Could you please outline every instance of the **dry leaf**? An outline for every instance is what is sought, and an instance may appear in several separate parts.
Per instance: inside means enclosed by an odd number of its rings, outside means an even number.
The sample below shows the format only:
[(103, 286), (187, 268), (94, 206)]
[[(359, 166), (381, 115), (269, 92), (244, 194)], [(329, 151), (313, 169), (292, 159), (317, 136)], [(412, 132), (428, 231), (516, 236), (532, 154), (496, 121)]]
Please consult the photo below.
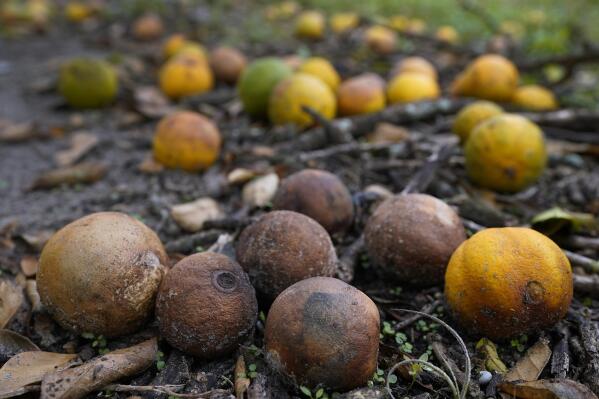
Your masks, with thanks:
[(548, 380), (541, 380), (517, 383), (511, 382), (504, 382), (498, 385), (499, 390), (517, 398), (526, 399), (597, 399), (597, 397), (589, 388), (584, 385), (574, 381), (566, 379), (550, 379)]
[(24, 233), (20, 235), (23, 240), (36, 251), (41, 251), (44, 245), (55, 232), (54, 230), (43, 230), (30, 233)]
[(174, 110), (169, 101), (159, 89), (153, 86), (143, 86), (135, 89), (134, 96), (137, 111), (138, 111), (143, 115), (149, 118), (160, 118), (169, 114)]
[(496, 347), (494, 343), (487, 338), (483, 338), (477, 342), (476, 347), (477, 352), (482, 352), (484, 357), (484, 361), (485, 367), (488, 371), (500, 373), (507, 373), (507, 368), (498, 355)]
[(279, 179), (276, 173), (272, 173), (259, 177), (247, 183), (242, 190), (242, 197), (245, 204), (251, 207), (262, 207), (267, 205), (273, 198), (276, 193), (279, 183)]
[(151, 174), (155, 174), (160, 172), (164, 170), (164, 166), (156, 161), (150, 152), (138, 166), (138, 170), (143, 173)]
[(236, 168), (227, 175), (227, 182), (232, 185), (241, 184), (247, 182), (256, 176), (255, 172), (249, 169), (241, 168)]
[(35, 276), (37, 272), (38, 268), (38, 262), (37, 257), (30, 255), (26, 255), (21, 258), (20, 265), (22, 271), (25, 276), (30, 277)]
[(94, 162), (88, 162), (72, 166), (56, 169), (45, 173), (38, 177), (32, 185), (31, 189), (47, 189), (56, 187), (65, 184), (93, 183), (94, 182), (101, 179), (107, 171), (107, 167), (102, 164)]
[(21, 288), (6, 280), (0, 281), (0, 328), (4, 328), (18, 311), (23, 301), (24, 297)]
[(19, 353), (29, 351), (39, 351), (40, 349), (30, 340), (26, 337), (13, 331), (5, 329), (0, 329), (0, 363), (4, 363), (12, 357)]
[(552, 352), (548, 345), (548, 341), (544, 338), (540, 338), (532, 347), (528, 349), (524, 356), (515, 364), (505, 376), (504, 381), (533, 381), (537, 379), (547, 364), (551, 357)]
[(25, 141), (34, 138), (36, 135), (34, 124), (30, 122), (17, 123), (6, 120), (0, 120), (0, 142), (16, 142)]
[(72, 354), (65, 354), (37, 351), (30, 351), (21, 353), (8, 360), (0, 370), (0, 399), (7, 398), (19, 395), (27, 391), (26, 386), (41, 381), (45, 375), (54, 371), (58, 368), (65, 365), (77, 357)]
[(95, 358), (79, 366), (46, 375), (42, 380), (41, 399), (75, 399), (80, 398), (117, 380), (137, 374), (151, 366), (156, 359), (157, 349), (157, 338), (153, 338), (131, 347), (117, 350)]
[(367, 141), (374, 144), (380, 143), (383, 144), (387, 143), (391, 144), (394, 143), (398, 143), (408, 139), (410, 135), (407, 129), (388, 123), (379, 123), (376, 127), (374, 132), (367, 135)]
[(81, 132), (73, 135), (71, 139), (71, 144), (70, 148), (56, 153), (54, 157), (57, 164), (63, 167), (72, 165), (79, 160), (98, 144), (98, 139), (95, 135), (85, 132)]
[(248, 388), (250, 384), (250, 379), (247, 377), (245, 361), (243, 356), (239, 356), (236, 363), (235, 370), (235, 381), (234, 385), (236, 398), (239, 399), (243, 399), (244, 395)]
[(189, 203), (179, 204), (172, 207), (171, 214), (176, 223), (188, 232), (196, 232), (202, 229), (203, 224), (207, 221), (217, 219), (222, 217), (222, 212), (217, 202), (211, 198), (205, 197), (207, 198), (201, 198)]

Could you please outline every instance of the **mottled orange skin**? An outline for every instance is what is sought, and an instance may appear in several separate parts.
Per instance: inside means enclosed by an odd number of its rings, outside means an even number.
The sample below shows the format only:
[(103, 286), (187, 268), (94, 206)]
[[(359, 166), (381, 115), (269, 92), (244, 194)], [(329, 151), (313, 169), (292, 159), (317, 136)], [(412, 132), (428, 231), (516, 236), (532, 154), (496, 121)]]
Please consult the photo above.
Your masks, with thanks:
[(222, 46), (214, 49), (210, 54), (210, 64), (214, 73), (215, 77), (219, 80), (229, 84), (235, 84), (243, 71), (247, 63), (246, 57), (238, 50), (231, 47)]
[(509, 101), (512, 97), (517, 88), (519, 76), (518, 70), (514, 64), (503, 56), (494, 54), (487, 54), (478, 57), (452, 83), (451, 92), (455, 95), (476, 97), (493, 101)]
[(311, 57), (304, 61), (297, 69), (297, 71), (311, 75), (320, 79), (330, 87), (334, 92), (339, 86), (340, 82), (340, 78), (337, 72), (331, 63), (323, 57)]
[(430, 76), (415, 72), (405, 72), (393, 78), (387, 87), (387, 98), (390, 104), (399, 103), (406, 103), (438, 98), (440, 95), (440, 88), (436, 80), (432, 79)]
[(393, 53), (397, 45), (397, 35), (393, 30), (383, 26), (372, 26), (365, 31), (364, 36), (364, 40), (367, 46), (376, 53), (383, 55), (387, 55)]
[(159, 84), (162, 91), (169, 97), (173, 99), (177, 99), (188, 96), (200, 94), (211, 90), (214, 84), (214, 80), (211, 69), (205, 59), (198, 55), (188, 54), (181, 53), (168, 61), (161, 69), (159, 73)]
[(135, 39), (142, 41), (150, 41), (154, 40), (158, 38), (162, 35), (164, 31), (164, 27), (161, 19), (158, 15), (154, 14), (147, 14), (136, 19), (132, 27), (132, 33)]
[(458, 114), (457, 114), (452, 126), (452, 131), (459, 136), (462, 143), (466, 142), (470, 134), (475, 127), (486, 120), (492, 117), (503, 113), (503, 109), (495, 103), (483, 100), (476, 101), (462, 108)]
[(515, 92), (512, 99), (512, 103), (524, 109), (535, 111), (548, 111), (557, 109), (559, 106), (554, 94), (547, 88), (537, 85), (526, 85), (518, 88)]
[(391, 75), (392, 78), (402, 73), (408, 72), (415, 73), (421, 73), (426, 75), (435, 80), (437, 80), (438, 77), (436, 69), (429, 61), (422, 57), (414, 56), (410, 56), (412, 57), (407, 57), (396, 64), (392, 70)]
[(304, 11), (297, 17), (295, 25), (295, 34), (297, 37), (309, 39), (319, 39), (323, 37), (326, 23), (323, 14), (317, 11)]
[(199, 114), (188, 111), (180, 111), (163, 118), (158, 124), (153, 141), (153, 152), (155, 160), (169, 168), (178, 168), (192, 172), (205, 169), (212, 165), (219, 155), (221, 144), (221, 138), (217, 127), (211, 120)]
[(311, 388), (321, 385), (332, 390), (345, 391), (365, 385), (376, 370), (378, 354), (380, 319), (377, 307), (364, 293), (340, 280), (326, 277), (314, 277), (296, 283), (279, 295), (270, 308), (265, 327), (265, 336), (266, 358), (271, 367), (297, 383)]
[(462, 244), (451, 257), (445, 277), (445, 295), (450, 308), (461, 325), (470, 333), (484, 336), (494, 340), (502, 340), (526, 333), (537, 332), (554, 324), (565, 315), (571, 302), (573, 294), (572, 272), (569, 261), (558, 246), (544, 235), (528, 228), (490, 228), (476, 234)]
[(185, 353), (204, 359), (214, 359), (228, 354), (236, 350), (238, 346), (253, 330), (257, 317), (258, 306), (254, 290), (247, 275), (236, 262), (224, 255), (212, 252), (205, 252), (188, 256), (177, 263), (168, 273), (163, 280), (158, 293), (156, 304), (156, 312), (161, 334), (169, 343)]
[(368, 73), (351, 78), (341, 83), (337, 92), (337, 103), (339, 115), (346, 116), (365, 114), (375, 112), (383, 109), (386, 105), (385, 88), (385, 84), (382, 78), (377, 75)]
[(37, 283), (41, 301), (56, 321), (64, 327), (81, 334), (86, 332), (111, 337), (133, 333), (142, 326), (152, 313), (155, 297), (168, 263), (167, 256), (160, 240), (155, 233), (138, 220), (125, 214), (114, 212), (101, 212), (82, 217), (67, 225), (54, 234), (44, 247), (41, 255)]

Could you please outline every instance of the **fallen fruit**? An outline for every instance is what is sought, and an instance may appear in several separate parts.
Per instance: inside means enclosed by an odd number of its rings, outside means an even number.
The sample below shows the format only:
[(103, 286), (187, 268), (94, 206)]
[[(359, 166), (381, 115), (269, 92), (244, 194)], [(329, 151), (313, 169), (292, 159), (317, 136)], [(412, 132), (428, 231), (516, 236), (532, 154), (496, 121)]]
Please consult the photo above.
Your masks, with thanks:
[(459, 40), (459, 34), (453, 26), (445, 25), (438, 28), (435, 34), (436, 38), (441, 41), (453, 44), (456, 44)]
[(331, 63), (326, 59), (319, 57), (311, 57), (304, 61), (297, 70), (299, 72), (308, 74), (316, 77), (320, 79), (334, 91), (336, 91), (340, 83), (340, 78), (337, 72)]
[(282, 182), (273, 201), (273, 208), (279, 210), (289, 210), (307, 215), (322, 225), (330, 234), (344, 231), (353, 223), (354, 209), (351, 194), (343, 182), (335, 175), (327, 171), (312, 169), (304, 169), (285, 178)]
[(256, 222), (244, 229), (238, 240), (236, 251), (238, 261), (248, 273), (252, 282), (258, 291), (272, 299), (288, 287), (296, 282), (309, 277), (320, 276), (332, 276), (336, 267), (337, 258), (334, 247), (328, 234), (324, 228), (315, 221), (307, 216), (291, 211), (273, 211), (264, 215)]
[(300, 127), (307, 127), (313, 125), (315, 121), (308, 113), (304, 111), (303, 107), (309, 107), (320, 114), (324, 117), (330, 119), (334, 117), (336, 113), (336, 100), (333, 91), (321, 80), (311, 75), (303, 73), (297, 73), (280, 81), (273, 90), (270, 98), (268, 111), (271, 122), (276, 125), (280, 125), (288, 123), (292, 123)]
[(512, 97), (517, 88), (519, 76), (516, 66), (510, 61), (501, 55), (491, 54), (487, 54), (478, 57), (456, 78), (452, 84), (451, 91), (453, 95), (470, 96), (495, 101), (509, 101)]
[(334, 33), (339, 34), (347, 32), (357, 27), (359, 23), (359, 18), (358, 14), (351, 12), (335, 13), (330, 17), (329, 24), (331, 29)]
[(206, 61), (199, 56), (190, 54), (183, 54), (181, 53), (170, 59), (160, 70), (159, 75), (159, 84), (162, 91), (170, 98), (177, 99), (187, 96), (200, 94), (211, 90), (213, 86), (213, 77), (212, 72)]
[(543, 133), (537, 125), (522, 116), (511, 114), (501, 114), (490, 118), (480, 124), (471, 132), (465, 147), (466, 169), (471, 180), (482, 187), (505, 192), (516, 192), (535, 182), (543, 172), (547, 161), (547, 157)]
[(229, 84), (235, 84), (243, 71), (247, 62), (246, 57), (238, 50), (231, 47), (221, 46), (214, 49), (210, 54), (209, 62), (216, 78), (219, 80)]
[(187, 42), (185, 35), (180, 33), (178, 33), (170, 36), (165, 40), (162, 47), (162, 51), (164, 59), (168, 59), (175, 55)]
[(319, 39), (323, 37), (325, 28), (325, 19), (321, 12), (315, 11), (303, 11), (297, 18), (295, 24), (295, 35), (301, 38), (312, 39)]
[(411, 56), (403, 59), (394, 66), (391, 73), (391, 77), (393, 78), (400, 74), (409, 72), (412, 73), (421, 73), (426, 75), (435, 80), (438, 78), (436, 68), (429, 61), (422, 57), (416, 56)]
[(430, 77), (421, 73), (405, 72), (392, 79), (387, 88), (387, 96), (389, 103), (405, 103), (438, 98), (440, 94), (440, 89), (438, 83)]
[(554, 110), (558, 108), (558, 103), (553, 93), (548, 89), (538, 85), (527, 85), (517, 88), (512, 98), (512, 103), (526, 110), (539, 111), (543, 111)]
[(271, 368), (287, 376), (296, 383), (310, 387), (323, 386), (332, 390), (347, 391), (366, 384), (376, 370), (378, 354), (380, 317), (376, 304), (361, 291), (337, 279), (326, 277), (314, 277), (295, 283), (280, 294), (271, 306), (266, 322), (265, 331), (266, 358)]
[(496, 340), (502, 340), (525, 333), (536, 332), (553, 325), (566, 314), (573, 295), (572, 273), (569, 261), (558, 246), (544, 235), (528, 228), (490, 228), (475, 234), (461, 245), (452, 256), (448, 266), (445, 278), (445, 294), (450, 308), (461, 325), (469, 331)]
[(153, 141), (153, 150), (154, 158), (161, 164), (169, 168), (179, 168), (191, 172), (205, 169), (212, 165), (219, 155), (221, 144), (221, 139), (219, 131), (215, 124), (209, 119), (197, 113), (189, 111), (179, 111), (162, 119), (157, 126)]
[(373, 26), (367, 29), (364, 34), (364, 40), (366, 45), (373, 51), (382, 55), (387, 55), (392, 53), (395, 49), (397, 45), (397, 36), (394, 31), (384, 26), (376, 25), (378, 26)]
[(427, 29), (427, 25), (425, 21), (421, 19), (417, 18), (416, 18), (408, 20), (407, 28), (406, 29), (407, 32), (414, 34), (420, 34), (424, 33)]
[(246, 67), (242, 73), (238, 83), (238, 92), (245, 111), (253, 117), (263, 117), (267, 115), (268, 105), (270, 95), (274, 87), (283, 79), (292, 74), (291, 68), (280, 59), (272, 57), (257, 59)]
[(81, 22), (87, 19), (93, 15), (94, 9), (90, 6), (82, 2), (78, 1), (70, 1), (65, 7), (64, 11), (66, 17), (70, 22), (77, 23)]
[(177, 49), (172, 57), (182, 55), (194, 56), (204, 62), (208, 62), (208, 58), (206, 50), (204, 46), (197, 42), (187, 40)]
[(196, 253), (183, 259), (170, 270), (161, 283), (156, 302), (156, 314), (161, 334), (171, 345), (185, 353), (204, 359), (214, 359), (233, 352), (238, 346), (253, 330), (257, 317), (258, 307), (254, 289), (250, 283), (248, 276), (236, 262), (224, 255), (212, 252)]
[(91, 333), (110, 337), (132, 333), (142, 326), (152, 312), (156, 293), (166, 269), (167, 256), (158, 236), (141, 222), (125, 214), (114, 212), (99, 212), (80, 218), (62, 228), (51, 237), (42, 250), (37, 278), (37, 285), (42, 303), (54, 318), (64, 327), (79, 333)]
[(453, 209), (437, 198), (423, 194), (406, 194), (393, 196), (380, 204), (369, 218), (364, 231), (366, 249), (373, 262), (387, 274), (405, 283), (424, 286), (442, 283), (447, 263), (455, 249), (466, 239), (466, 233), (459, 217)]
[(466, 142), (473, 129), (482, 122), (492, 117), (503, 113), (503, 109), (495, 103), (488, 101), (480, 100), (463, 107), (457, 115), (452, 126), (452, 131), (459, 136), (462, 143)]
[(93, 108), (102, 107), (107, 105), (114, 101), (118, 92), (118, 83), (117, 74), (112, 65), (104, 61), (95, 59), (85, 58), (78, 58), (67, 62), (61, 66), (58, 84), (58, 90), (70, 106), (77, 108)]
[(163, 34), (164, 30), (163, 22), (158, 14), (149, 13), (141, 16), (136, 19), (133, 24), (132, 29), (132, 33), (133, 37), (137, 40), (144, 41), (150, 41), (154, 40), (158, 38)]
[(283, 1), (283, 2), (271, 4), (265, 8), (265, 16), (267, 20), (272, 21), (286, 19), (290, 17), (296, 13), (300, 8), (299, 4), (294, 1)]
[(347, 116), (376, 112), (383, 109), (386, 105), (385, 88), (385, 81), (377, 75), (371, 73), (367, 73), (348, 79), (340, 84), (337, 92), (338, 110), (340, 115)]
[(401, 15), (392, 15), (388, 20), (388, 25), (393, 29), (397, 31), (402, 32), (406, 31), (407, 28), (409, 24), (409, 20), (410, 19), (405, 16)]

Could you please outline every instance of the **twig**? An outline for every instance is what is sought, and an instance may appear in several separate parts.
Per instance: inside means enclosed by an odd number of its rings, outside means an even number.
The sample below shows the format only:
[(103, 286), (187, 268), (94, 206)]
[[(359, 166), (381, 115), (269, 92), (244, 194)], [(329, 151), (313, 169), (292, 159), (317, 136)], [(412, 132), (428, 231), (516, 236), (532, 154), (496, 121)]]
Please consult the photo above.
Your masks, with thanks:
[(449, 158), (454, 150), (454, 145), (452, 144), (440, 146), (426, 161), (419, 171), (412, 177), (402, 192), (402, 194), (406, 194), (416, 192), (424, 192), (426, 189), (432, 181), (437, 171)]
[(586, 249), (590, 249), (599, 250), (599, 237), (590, 237), (574, 235), (569, 235), (558, 241), (564, 245), (576, 248)]
[[(435, 309), (437, 307), (441, 304), (441, 300), (435, 300), (429, 304), (425, 305), (420, 312), (414, 314), (408, 318), (396, 324), (395, 327), (396, 330), (401, 330), (406, 328), (426, 315), (432, 313)], [(388, 311), (395, 319), (400, 320), (400, 315), (393, 310)]]
[(299, 160), (303, 162), (307, 162), (313, 160), (327, 158), (337, 155), (359, 152), (369, 152), (382, 150), (390, 148), (388, 143), (368, 143), (350, 142), (352, 143), (341, 144), (329, 147), (321, 150), (317, 150), (309, 152), (300, 153)]
[(460, 5), (462, 9), (470, 13), (475, 16), (480, 20), (481, 20), (491, 33), (495, 33), (499, 31), (499, 26), (497, 22), (490, 13), (488, 13), (486, 9), (478, 4), (470, 0), (458, 0), (458, 4)]
[(185, 236), (176, 240), (168, 242), (165, 246), (167, 252), (172, 253), (179, 252), (184, 253), (188, 253), (194, 250), (198, 246), (204, 246), (213, 244), (218, 238), (223, 231), (213, 230), (212, 231), (208, 231), (196, 233), (188, 236)]
[(337, 274), (337, 278), (338, 278), (346, 282), (350, 282), (353, 280), (356, 262), (359, 254), (364, 248), (364, 236), (360, 235), (352, 244), (343, 249), (341, 256), (339, 258)]
[(111, 384), (103, 387), (103, 390), (108, 390), (118, 392), (150, 392), (169, 395), (170, 396), (174, 396), (180, 398), (207, 398), (217, 393), (230, 394), (229, 390), (216, 389), (201, 393), (179, 393), (176, 389), (184, 388), (184, 385), (174, 385), (152, 386), (141, 386), (117, 384)]
[(570, 251), (562, 249), (564, 253), (568, 258), (572, 264), (583, 267), (587, 272), (594, 273), (599, 273), (599, 261), (594, 260), (583, 255), (578, 254)]
[(349, 132), (345, 131), (332, 123), (331, 120), (325, 117), (320, 113), (314, 109), (310, 107), (306, 106), (302, 106), (302, 110), (308, 114), (324, 128), (324, 132), (326, 133), (327, 139), (331, 144), (340, 144), (349, 143), (353, 141), (353, 137)]
[(568, 328), (562, 323), (559, 328), (559, 332), (561, 333), (562, 337), (559, 342), (554, 346), (551, 364), (551, 373), (557, 378), (566, 378), (568, 371), (570, 367), (570, 353), (569, 346), (568, 342), (570, 335)]
[(567, 54), (549, 56), (544, 58), (540, 58), (535, 60), (525, 61), (518, 63), (519, 70), (524, 71), (530, 71), (540, 69), (548, 65), (560, 65), (567, 68), (571, 68), (579, 64), (588, 63), (594, 63), (599, 62), (599, 47), (591, 47), (582, 52)]
[(595, 275), (587, 275), (573, 274), (573, 279), (574, 289), (577, 293), (591, 296), (599, 299), (599, 276)]

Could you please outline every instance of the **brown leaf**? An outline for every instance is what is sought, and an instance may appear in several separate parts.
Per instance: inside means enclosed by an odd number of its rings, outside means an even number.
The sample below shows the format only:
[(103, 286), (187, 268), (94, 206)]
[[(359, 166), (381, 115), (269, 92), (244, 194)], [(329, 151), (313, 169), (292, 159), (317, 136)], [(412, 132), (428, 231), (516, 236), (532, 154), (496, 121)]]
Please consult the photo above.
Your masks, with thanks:
[(37, 272), (38, 268), (38, 261), (36, 257), (31, 255), (26, 255), (21, 258), (20, 265), (22, 271), (25, 276), (30, 277), (35, 276)]
[(65, 365), (77, 357), (72, 354), (65, 354), (37, 351), (29, 351), (20, 353), (8, 360), (0, 370), (0, 399), (20, 395), (26, 392), (26, 386), (39, 382), (43, 379), (45, 375), (54, 371), (58, 368)]
[(95, 135), (85, 132), (80, 132), (73, 135), (71, 139), (71, 146), (67, 149), (56, 153), (54, 157), (57, 164), (63, 167), (72, 165), (80, 159), (97, 145), (98, 139)]
[(21, 288), (6, 280), (0, 281), (0, 328), (4, 328), (18, 311), (23, 301), (24, 297)]
[(107, 170), (106, 166), (102, 164), (94, 162), (88, 162), (73, 166), (52, 170), (43, 174), (35, 180), (30, 189), (47, 189), (56, 187), (65, 184), (92, 183), (102, 178), (105, 174)]
[(150, 152), (138, 166), (138, 170), (143, 173), (152, 174), (159, 173), (164, 170), (164, 166), (156, 161)]
[(153, 338), (128, 348), (117, 350), (95, 358), (78, 367), (60, 371), (46, 375), (42, 380), (41, 399), (75, 399), (80, 398), (117, 380), (137, 374), (151, 366), (155, 360), (157, 352), (157, 338)]
[(238, 357), (235, 368), (235, 381), (234, 385), (236, 398), (239, 399), (243, 399), (246, 392), (250, 384), (250, 380), (247, 376), (246, 371), (246, 367), (243, 355)]
[(408, 130), (402, 127), (398, 126), (388, 123), (380, 123), (376, 125), (375, 131), (367, 135), (367, 141), (371, 143), (380, 143), (382, 144), (387, 143), (391, 144), (400, 142), (406, 140), (410, 137)]
[(0, 120), (0, 142), (16, 142), (25, 141), (36, 137), (36, 133), (33, 122), (28, 122), (16, 123), (11, 121), (5, 120)]
[(0, 363), (3, 363), (12, 357), (19, 353), (29, 351), (39, 351), (40, 349), (30, 340), (26, 337), (13, 331), (5, 329), (0, 329)]
[(540, 380), (528, 382), (515, 383), (506, 381), (499, 384), (498, 389), (514, 397), (524, 399), (597, 399), (597, 397), (589, 388), (584, 385), (574, 381), (566, 379), (551, 379), (547, 380)]
[(174, 110), (169, 101), (159, 89), (153, 86), (143, 86), (135, 89), (134, 94), (136, 109), (143, 115), (149, 118), (160, 118), (169, 114)]
[(55, 232), (54, 230), (41, 230), (33, 232), (20, 234), (20, 237), (32, 248), (37, 251), (41, 251), (44, 245)]
[(537, 379), (547, 364), (551, 357), (552, 352), (549, 347), (548, 342), (545, 338), (540, 338), (532, 347), (528, 349), (524, 356), (515, 364), (505, 376), (504, 381), (533, 381)]
[(189, 232), (196, 232), (201, 230), (205, 222), (211, 220), (221, 218), (223, 214), (217, 202), (213, 199), (209, 197), (203, 197), (191, 202), (175, 205), (171, 209), (171, 215), (175, 222), (184, 229)]

